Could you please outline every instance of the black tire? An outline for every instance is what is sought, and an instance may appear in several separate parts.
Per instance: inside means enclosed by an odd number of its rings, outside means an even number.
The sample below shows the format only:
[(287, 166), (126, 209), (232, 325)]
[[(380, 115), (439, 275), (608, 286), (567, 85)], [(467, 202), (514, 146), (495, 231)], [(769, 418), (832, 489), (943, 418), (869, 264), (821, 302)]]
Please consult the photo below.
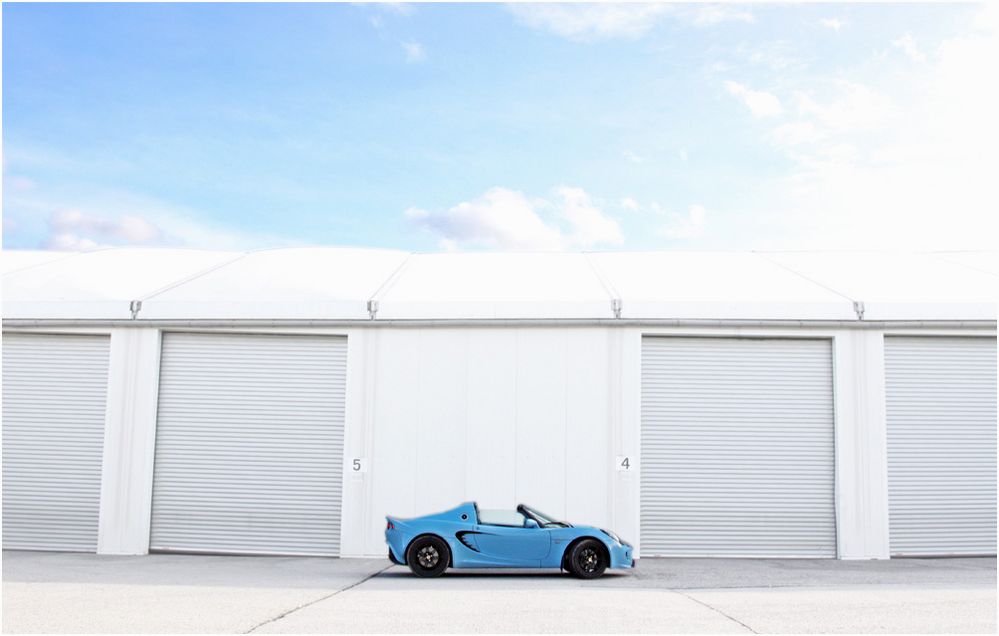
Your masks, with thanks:
[(609, 565), (605, 545), (594, 539), (584, 539), (573, 546), (567, 560), (568, 571), (580, 579), (594, 579), (600, 577)]
[(406, 560), (414, 574), (421, 577), (436, 577), (442, 575), (447, 568), (450, 561), (450, 551), (446, 542), (439, 537), (431, 535), (416, 538), (407, 549)]

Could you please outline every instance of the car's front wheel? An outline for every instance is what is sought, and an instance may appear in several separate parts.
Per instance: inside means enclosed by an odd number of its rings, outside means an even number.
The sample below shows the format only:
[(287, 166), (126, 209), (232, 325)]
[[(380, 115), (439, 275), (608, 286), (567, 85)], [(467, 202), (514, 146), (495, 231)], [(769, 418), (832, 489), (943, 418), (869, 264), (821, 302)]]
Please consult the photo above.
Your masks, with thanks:
[(605, 547), (598, 541), (594, 539), (586, 539), (573, 546), (568, 559), (568, 564), (570, 572), (577, 577), (585, 579), (592, 579), (600, 577), (609, 565)]
[(435, 536), (425, 536), (416, 538), (411, 544), (407, 552), (407, 563), (414, 574), (421, 577), (436, 577), (442, 575), (447, 568), (450, 560), (450, 551), (445, 541)]

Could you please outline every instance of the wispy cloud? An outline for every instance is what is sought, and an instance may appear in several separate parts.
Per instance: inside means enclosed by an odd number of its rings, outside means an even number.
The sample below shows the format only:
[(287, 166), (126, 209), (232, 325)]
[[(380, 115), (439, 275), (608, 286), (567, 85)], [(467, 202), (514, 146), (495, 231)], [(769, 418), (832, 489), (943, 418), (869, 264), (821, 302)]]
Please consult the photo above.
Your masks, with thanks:
[(690, 21), (697, 26), (711, 26), (726, 22), (734, 22), (755, 23), (755, 18), (752, 13), (742, 7), (730, 5), (701, 5), (684, 14), (690, 18)]
[(919, 49), (914, 38), (911, 33), (907, 33), (891, 42), (894, 47), (899, 49), (914, 62), (922, 63), (926, 61), (926, 56)]
[[(999, 59), (999, 9), (987, 5), (978, 16), (975, 29), (940, 42), (932, 58), (922, 57), (913, 40), (903, 37), (895, 45), (923, 66), (918, 74), (909, 75), (905, 88), (920, 99), (895, 98), (896, 87), (862, 82), (839, 73), (809, 78), (810, 87), (795, 91), (795, 108), (789, 121), (780, 122), (768, 135), (795, 164), (792, 170), (759, 189), (768, 210), (746, 210), (746, 218), (765, 219), (768, 226), (780, 228), (797, 247), (870, 247), (905, 246), (910, 249), (991, 248), (999, 229), (995, 208), (999, 195), (999, 186), (994, 177), (995, 155), (999, 142), (999, 126), (994, 113), (999, 112), (999, 94), (985, 78), (994, 75), (994, 60)], [(916, 58), (905, 50), (911, 45)]]
[(638, 39), (650, 32), (666, 17), (672, 17), (687, 24), (702, 27), (708, 27), (727, 22), (755, 23), (754, 15), (745, 8), (728, 5), (708, 5), (686, 6), (663, 3), (580, 3), (570, 4), (550, 3), (540, 4), (514, 3), (506, 6), (520, 22), (531, 28), (547, 31), (565, 38), (578, 41), (589, 41), (615, 38)]
[(110, 217), (106, 217), (89, 214), (77, 209), (61, 209), (52, 213), (49, 220), (50, 233), (42, 245), (43, 249), (64, 250), (74, 250), (87, 249), (107, 244), (126, 245), (153, 245), (172, 242), (163, 230), (154, 223), (140, 216), (130, 214)]
[(783, 112), (783, 108), (778, 97), (769, 92), (753, 90), (740, 83), (733, 81), (726, 81), (725, 86), (729, 93), (739, 98), (755, 117), (769, 117), (781, 114)]
[(824, 26), (838, 32), (847, 25), (846, 21), (839, 18), (824, 18), (819, 21)]
[(520, 192), (500, 187), (491, 188), (476, 199), (462, 202), (445, 211), (433, 212), (414, 207), (405, 210), (405, 217), (419, 227), (436, 235), (445, 249), (469, 248), (561, 250), (599, 245), (620, 245), (625, 241), (617, 221), (607, 216), (582, 188), (562, 186), (554, 189), (552, 198), (529, 198)]
[(704, 234), (707, 223), (707, 210), (701, 204), (691, 204), (685, 214), (667, 213), (668, 220), (659, 230), (659, 235), (670, 239), (689, 240), (697, 238)]
[(644, 163), (644, 158), (630, 150), (625, 150), (622, 154), (626, 160), (632, 163), (639, 164)]
[(532, 28), (548, 31), (559, 36), (575, 40), (591, 40), (615, 38), (638, 38), (650, 31), (662, 17), (673, 10), (671, 5), (659, 3), (641, 4), (624, 3), (618, 4), (593, 3), (589, 4), (507, 4), (508, 10), (514, 14), (520, 22)]
[(413, 41), (409, 42), (402, 42), (401, 45), (405, 53), (407, 63), (419, 63), (424, 61), (428, 58), (424, 48), (420, 43)]
[(640, 209), (640, 205), (637, 200), (631, 197), (625, 197), (620, 200), (619, 205), (622, 209), (630, 211), (636, 211)]
[(198, 220), (206, 217), (203, 213), (129, 191), (117, 189), (80, 190), (54, 192), (38, 188), (4, 193), (4, 244), (58, 250), (74, 250), (105, 246), (179, 246), (212, 249), (250, 249), (291, 245), (301, 243), (286, 237)]

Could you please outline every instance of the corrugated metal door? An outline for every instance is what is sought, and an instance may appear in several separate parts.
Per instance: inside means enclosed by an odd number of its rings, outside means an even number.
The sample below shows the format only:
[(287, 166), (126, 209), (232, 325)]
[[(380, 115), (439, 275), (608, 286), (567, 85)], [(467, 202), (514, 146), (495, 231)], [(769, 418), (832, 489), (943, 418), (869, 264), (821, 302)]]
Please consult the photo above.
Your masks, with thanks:
[(47, 335), (5, 333), (3, 339), (2, 475), (3, 548), (8, 549), (79, 551), (95, 552), (97, 548), (101, 477), (108, 377), (110, 337), (104, 336)]
[(642, 357), (641, 555), (836, 557), (834, 498), (834, 432), (831, 343), (825, 340), (792, 340), (644, 337)]
[(885, 337), (890, 549), (892, 555), (996, 554), (996, 470), (996, 399), (996, 338)]
[(339, 554), (346, 357), (346, 337), (167, 333), (163, 337), (154, 477), (151, 549), (194, 552), (329, 555)]

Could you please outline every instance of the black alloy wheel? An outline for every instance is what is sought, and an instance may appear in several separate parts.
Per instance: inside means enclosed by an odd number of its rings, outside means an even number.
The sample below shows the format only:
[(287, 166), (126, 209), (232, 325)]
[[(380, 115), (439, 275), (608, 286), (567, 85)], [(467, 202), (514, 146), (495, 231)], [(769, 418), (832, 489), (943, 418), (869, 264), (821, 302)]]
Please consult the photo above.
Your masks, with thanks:
[(436, 577), (442, 575), (447, 568), (450, 560), (450, 552), (446, 543), (441, 538), (434, 536), (423, 536), (416, 539), (411, 543), (407, 551), (407, 563), (414, 574), (421, 577)]
[(592, 579), (600, 577), (609, 565), (605, 547), (595, 539), (586, 539), (575, 545), (571, 553), (569, 561), (570, 570), (575, 576), (585, 579)]

